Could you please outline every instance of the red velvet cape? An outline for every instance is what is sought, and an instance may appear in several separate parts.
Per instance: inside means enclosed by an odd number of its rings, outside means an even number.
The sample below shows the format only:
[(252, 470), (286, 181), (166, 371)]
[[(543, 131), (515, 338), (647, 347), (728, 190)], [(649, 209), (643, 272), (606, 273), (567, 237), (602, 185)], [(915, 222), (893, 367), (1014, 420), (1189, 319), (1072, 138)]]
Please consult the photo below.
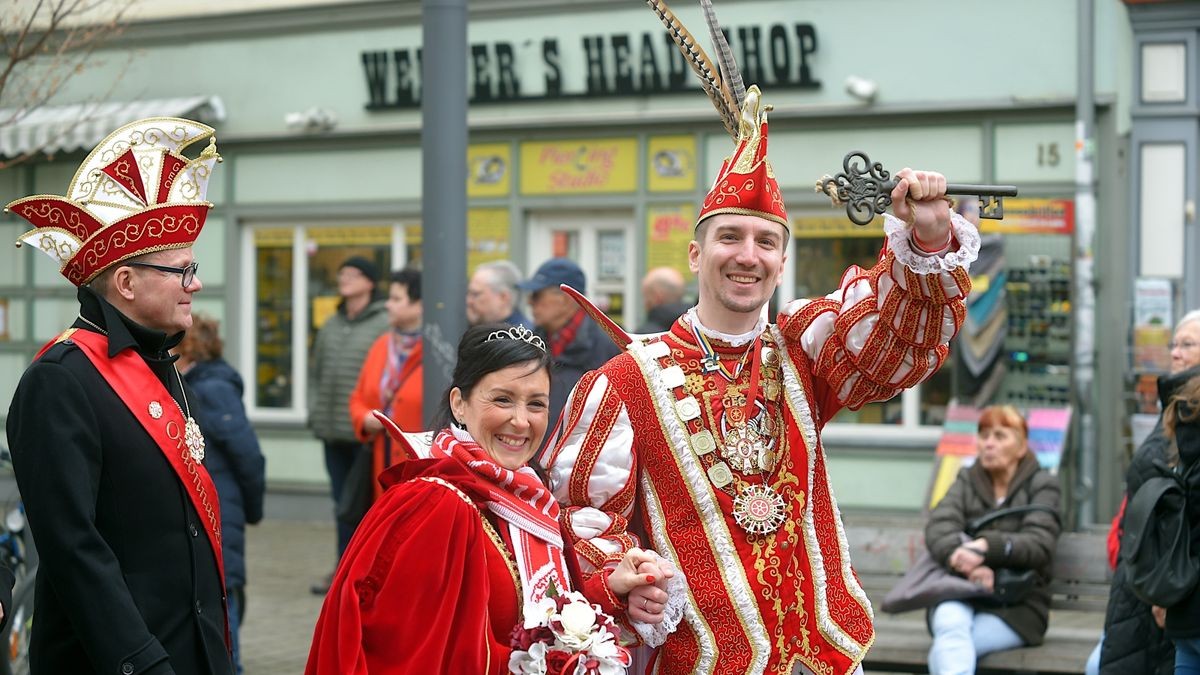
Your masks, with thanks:
[(388, 488), (362, 521), (342, 558), (318, 619), (305, 674), (338, 675), (421, 673), (507, 673), (510, 631), (520, 619), (521, 597), (517, 572), (501, 539), (475, 503), (480, 502), (476, 476), (455, 459), (412, 460), (386, 471), (381, 479)]

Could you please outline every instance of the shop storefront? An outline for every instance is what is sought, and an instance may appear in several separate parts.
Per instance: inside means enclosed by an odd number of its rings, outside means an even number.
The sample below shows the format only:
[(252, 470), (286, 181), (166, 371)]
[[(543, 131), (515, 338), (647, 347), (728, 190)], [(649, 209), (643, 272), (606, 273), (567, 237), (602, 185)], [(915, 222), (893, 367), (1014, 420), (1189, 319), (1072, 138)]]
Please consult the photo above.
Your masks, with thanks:
[[(1074, 15), (1072, 3), (933, 3), (899, 19), (886, 0), (864, 1), (853, 23), (829, 13), (830, 3), (813, 0), (763, 0), (718, 7), (747, 80), (760, 83), (772, 105), (771, 155), (794, 225), (782, 299), (827, 293), (848, 264), (872, 265), (882, 240), (879, 226), (856, 227), (812, 189), (816, 179), (840, 170), (843, 154), (861, 149), (892, 171), (908, 166), (940, 170), (957, 183), (1015, 183), (1023, 196), (1006, 204), (1006, 220), (983, 223), (1002, 245), (1002, 262), (986, 280), (1004, 288), (972, 317), (974, 333), (932, 381), (890, 402), (842, 413), (826, 432), (836, 479), (850, 506), (918, 508), (928, 480), (931, 456), (949, 400), (974, 393), (1000, 364), (994, 398), (1027, 405), (1071, 402), (1074, 138)], [(307, 347), (317, 326), (335, 309), (334, 271), (350, 255), (366, 255), (385, 269), (436, 264), (421, 255), (420, 23), (416, 3), (347, 2), (306, 8), (158, 20), (132, 26), (120, 48), (136, 55), (116, 83), (76, 84), (68, 94), (82, 99), (111, 87), (113, 100), (202, 96), (221, 102), (210, 114), (224, 160), (209, 196), (216, 205), (198, 249), (206, 290), (196, 306), (224, 320), (230, 359), (248, 379), (247, 403), (269, 456), (272, 481), (310, 483), (324, 481), (318, 446), (305, 432)], [(572, 256), (588, 274), (590, 295), (616, 320), (631, 327), (642, 319), (639, 279), (647, 269), (668, 264), (688, 274), (686, 252), (698, 203), (731, 143), (674, 47), (643, 5), (613, 1), (594, 3), (485, 3), (472, 7), (470, 30), (467, 265), (508, 257), (528, 272), (551, 255)], [(0, 288), (7, 340), (0, 343), (0, 398), (6, 401), (28, 356), (73, 317), (73, 297), (44, 262), (26, 251), (0, 252)], [(1129, 58), (1128, 22), (1121, 2), (1098, 0), (1098, 41), (1113, 46), (1097, 60), (1097, 154), (1116, 166), (1128, 129), (1123, 79)], [(0, 173), (0, 198), (63, 190), (82, 154), (76, 151)], [(1124, 206), (1128, 186), (1116, 170), (1099, 175), (1100, 229), (1119, 243), (1127, 230)], [(926, 79), (898, 63), (936, 63), (935, 75)], [(14, 239), (23, 229), (12, 219), (0, 221), (0, 236)], [(678, 9), (694, 30), (702, 26), (698, 8)], [(1095, 265), (1103, 273), (1109, 253), (1101, 245)]]

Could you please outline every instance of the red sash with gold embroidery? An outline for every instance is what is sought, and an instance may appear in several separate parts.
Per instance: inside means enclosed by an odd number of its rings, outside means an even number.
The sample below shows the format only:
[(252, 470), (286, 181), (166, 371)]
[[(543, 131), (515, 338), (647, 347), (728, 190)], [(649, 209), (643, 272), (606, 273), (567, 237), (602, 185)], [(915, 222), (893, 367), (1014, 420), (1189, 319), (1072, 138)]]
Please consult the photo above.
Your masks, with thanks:
[(215, 487), (206, 469), (193, 459), (184, 439), (185, 419), (170, 393), (145, 362), (134, 350), (124, 350), (112, 358), (108, 358), (108, 337), (85, 329), (65, 332), (58, 340), (68, 339), (77, 344), (160, 449), (185, 488), (193, 506), (201, 518), (216, 561), (224, 595), (224, 572), (222, 552), (219, 504)]

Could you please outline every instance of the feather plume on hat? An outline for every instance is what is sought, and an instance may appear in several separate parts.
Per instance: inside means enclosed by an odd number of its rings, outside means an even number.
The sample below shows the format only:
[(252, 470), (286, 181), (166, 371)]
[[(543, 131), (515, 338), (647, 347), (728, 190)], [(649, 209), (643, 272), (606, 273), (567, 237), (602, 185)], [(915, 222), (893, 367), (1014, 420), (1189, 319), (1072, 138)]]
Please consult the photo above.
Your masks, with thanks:
[(767, 158), (767, 113), (771, 107), (763, 104), (757, 84), (746, 87), (731, 50), (718, 23), (711, 0), (699, 0), (716, 50), (719, 69), (663, 0), (645, 0), (666, 27), (670, 35), (699, 79), (701, 86), (715, 107), (726, 130), (736, 142), (734, 152), (724, 162), (701, 208), (696, 224), (713, 215), (727, 213), (759, 216), (789, 228), (789, 221), (776, 178)]

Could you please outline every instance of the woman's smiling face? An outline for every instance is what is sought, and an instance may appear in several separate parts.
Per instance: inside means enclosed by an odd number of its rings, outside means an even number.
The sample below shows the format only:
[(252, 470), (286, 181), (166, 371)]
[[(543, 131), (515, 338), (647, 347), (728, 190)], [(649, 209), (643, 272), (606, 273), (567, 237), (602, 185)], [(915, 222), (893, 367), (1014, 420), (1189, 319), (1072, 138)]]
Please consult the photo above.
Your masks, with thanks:
[(534, 363), (517, 364), (488, 374), (480, 379), (468, 396), (464, 396), (460, 389), (455, 388), (450, 391), (450, 403), (455, 419), (466, 426), (468, 432), (496, 462), (508, 469), (515, 470), (526, 464), (539, 447), (548, 425), (550, 384), (548, 372)]

